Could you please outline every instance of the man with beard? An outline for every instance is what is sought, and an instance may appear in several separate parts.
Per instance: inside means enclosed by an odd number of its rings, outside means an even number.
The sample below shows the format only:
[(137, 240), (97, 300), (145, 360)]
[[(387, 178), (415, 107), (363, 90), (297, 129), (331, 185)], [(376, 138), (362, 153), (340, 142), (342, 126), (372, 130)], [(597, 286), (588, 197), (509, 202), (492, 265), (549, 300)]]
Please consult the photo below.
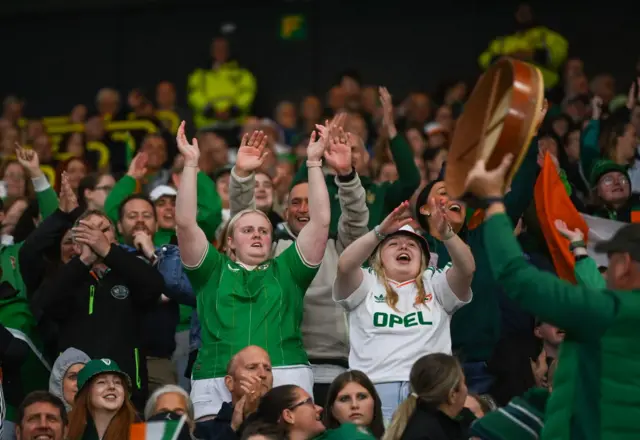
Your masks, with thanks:
[[(169, 384), (177, 384), (177, 368), (172, 362), (173, 354), (176, 348), (176, 341), (175, 336), (180, 317), (178, 303), (162, 295), (159, 302), (146, 313), (141, 320), (142, 336), (142, 344), (147, 355), (147, 367), (149, 374), (149, 389), (151, 393), (161, 386)], [(154, 203), (145, 196), (137, 194), (127, 197), (120, 206), (117, 227), (123, 242), (129, 251), (133, 252), (153, 265), (161, 258), (163, 253), (169, 250), (168, 245), (156, 248), (154, 244), (154, 236), (160, 223)], [(154, 194), (157, 198), (156, 202), (169, 198), (169, 194)], [(166, 222), (164, 213), (161, 221)]]
[(27, 395), (18, 409), (18, 426), (16, 426), (16, 436), (17, 440), (30, 440), (44, 438), (51, 440), (62, 440), (67, 438), (68, 426), (68, 419), (66, 410), (61, 400), (55, 396), (46, 391), (35, 391)]

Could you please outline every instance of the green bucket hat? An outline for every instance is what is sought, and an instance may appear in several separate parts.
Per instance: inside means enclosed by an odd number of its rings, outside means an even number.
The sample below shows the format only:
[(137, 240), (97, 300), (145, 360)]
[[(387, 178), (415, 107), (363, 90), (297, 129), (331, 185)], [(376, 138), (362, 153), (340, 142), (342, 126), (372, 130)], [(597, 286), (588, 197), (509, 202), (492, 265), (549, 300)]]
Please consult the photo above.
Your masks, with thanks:
[(120, 375), (126, 382), (130, 390), (132, 386), (130, 377), (124, 372), (120, 368), (116, 362), (110, 359), (95, 359), (87, 363), (79, 372), (77, 378), (77, 382), (78, 392), (75, 396), (79, 395), (84, 386), (88, 384), (92, 378), (101, 374), (110, 373)]
[(620, 172), (630, 181), (627, 168), (612, 161), (608, 160), (598, 160), (594, 165), (591, 172), (589, 182), (592, 188), (596, 187), (600, 178), (605, 174), (612, 172)]
[(537, 388), (528, 391), (525, 395), (512, 399), (508, 405), (486, 415), (472, 424), (470, 430), (470, 434), (486, 440), (539, 440), (543, 427), (544, 413), (549, 394), (546, 389)]

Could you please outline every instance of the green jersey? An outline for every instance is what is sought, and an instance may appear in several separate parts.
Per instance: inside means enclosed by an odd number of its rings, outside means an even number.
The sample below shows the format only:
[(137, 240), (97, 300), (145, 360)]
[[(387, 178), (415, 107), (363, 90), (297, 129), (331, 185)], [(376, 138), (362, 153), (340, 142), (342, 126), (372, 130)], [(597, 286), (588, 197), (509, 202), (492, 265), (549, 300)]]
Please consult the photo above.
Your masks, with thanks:
[(228, 258), (210, 244), (201, 263), (195, 268), (184, 267), (197, 297), (197, 309), (202, 328), (202, 343), (193, 371), (193, 379), (222, 378), (226, 373), (227, 364), (233, 355), (249, 345), (257, 345), (268, 351), (273, 367), (306, 364), (308, 360), (303, 345), (300, 329), (303, 313), (303, 296), (320, 267), (306, 264), (296, 245), (288, 248), (274, 259), (270, 259), (250, 270)]

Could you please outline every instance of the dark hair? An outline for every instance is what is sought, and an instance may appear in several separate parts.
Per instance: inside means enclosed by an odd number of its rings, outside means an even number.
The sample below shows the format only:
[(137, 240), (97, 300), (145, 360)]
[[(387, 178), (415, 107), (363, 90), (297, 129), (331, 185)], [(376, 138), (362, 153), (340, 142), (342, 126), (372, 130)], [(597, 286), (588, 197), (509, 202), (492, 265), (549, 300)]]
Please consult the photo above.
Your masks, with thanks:
[(151, 206), (154, 218), (155, 221), (157, 218), (154, 204), (148, 196), (141, 194), (132, 194), (125, 198), (121, 203), (118, 208), (118, 222), (122, 219), (124, 212), (124, 208), (130, 201), (135, 200), (142, 200), (147, 202)]
[(327, 398), (323, 415), (323, 422), (328, 429), (334, 429), (339, 427), (340, 423), (334, 416), (332, 412), (332, 408), (341, 390), (350, 383), (357, 383), (366, 389), (374, 400), (373, 417), (369, 429), (375, 438), (382, 438), (385, 430), (380, 398), (373, 384), (366, 374), (357, 370), (351, 370), (338, 375), (333, 381), (330, 386), (327, 394)]
[(360, 74), (357, 70), (353, 69), (347, 69), (340, 74), (336, 83), (338, 85), (340, 84), (342, 80), (346, 77), (351, 79), (355, 81), (358, 85), (362, 85), (362, 79)]
[(70, 165), (73, 161), (80, 162), (85, 168), (85, 173), (88, 173), (90, 169), (89, 163), (84, 159), (76, 156), (72, 156), (65, 160), (58, 163), (58, 165), (56, 168), (55, 188), (54, 188), (57, 193), (59, 193), (61, 189), (62, 179), (62, 173), (67, 170)]
[(77, 195), (78, 203), (81, 208), (86, 209), (87, 205), (86, 199), (84, 194), (86, 190), (95, 190), (101, 178), (104, 176), (111, 175), (108, 173), (98, 173), (94, 172), (86, 175), (85, 177), (80, 180), (79, 185), (77, 191)]
[[(26, 208), (18, 220), (13, 231), (14, 242), (19, 243), (25, 240), (36, 228), (36, 221), (39, 217), (40, 213), (38, 199), (27, 200), (23, 198), (20, 198), (13, 201), (25, 200), (29, 203)], [(6, 208), (10, 208), (13, 203)]]
[(273, 388), (263, 396), (256, 411), (247, 417), (238, 432), (239, 436), (243, 434), (246, 427), (253, 423), (260, 422), (274, 426), (279, 426), (286, 431), (286, 427), (282, 423), (281, 417), (284, 410), (290, 408), (296, 404), (298, 386), (294, 385), (281, 385)]
[(426, 148), (422, 156), (424, 163), (429, 162), (435, 160), (435, 159), (441, 151), (446, 150), (444, 147), (437, 147), (433, 148)]
[(21, 425), (23, 420), (26, 409), (32, 405), (38, 403), (48, 403), (56, 407), (59, 411), (64, 426), (68, 426), (68, 417), (66, 409), (61, 399), (47, 391), (42, 390), (38, 390), (30, 393), (23, 399), (17, 411), (17, 423)]
[(241, 440), (249, 440), (253, 436), (262, 436), (270, 440), (286, 440), (286, 433), (281, 427), (261, 422), (254, 422), (245, 428), (240, 439)]

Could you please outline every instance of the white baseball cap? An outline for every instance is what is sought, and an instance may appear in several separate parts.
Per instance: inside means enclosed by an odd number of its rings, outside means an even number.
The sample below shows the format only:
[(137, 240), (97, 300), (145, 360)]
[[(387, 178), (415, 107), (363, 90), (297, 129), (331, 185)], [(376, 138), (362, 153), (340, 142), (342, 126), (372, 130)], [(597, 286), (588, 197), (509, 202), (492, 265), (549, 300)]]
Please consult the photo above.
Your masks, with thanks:
[(149, 197), (153, 203), (164, 196), (170, 196), (174, 197), (177, 196), (177, 191), (173, 187), (166, 185), (159, 185), (150, 192)]

